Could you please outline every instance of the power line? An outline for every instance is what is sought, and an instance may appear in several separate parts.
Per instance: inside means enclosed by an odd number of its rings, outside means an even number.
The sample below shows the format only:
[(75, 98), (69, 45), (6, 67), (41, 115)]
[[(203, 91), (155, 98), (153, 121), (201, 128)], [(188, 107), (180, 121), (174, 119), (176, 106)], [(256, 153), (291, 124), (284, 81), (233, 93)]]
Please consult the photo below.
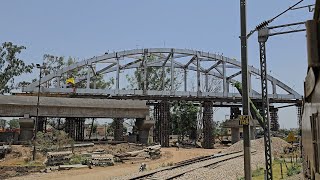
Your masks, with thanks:
[(303, 2), (305, 0), (300, 0), (300, 1), (291, 6), (279, 14), (272, 18), (266, 21), (264, 21), (257, 26), (256, 27), (255, 29), (250, 31), (250, 32), (247, 36), (248, 39), (254, 32), (264, 28), (268, 26), (268, 24), (272, 22), (276, 19), (290, 10), (291, 10), (299, 4)]

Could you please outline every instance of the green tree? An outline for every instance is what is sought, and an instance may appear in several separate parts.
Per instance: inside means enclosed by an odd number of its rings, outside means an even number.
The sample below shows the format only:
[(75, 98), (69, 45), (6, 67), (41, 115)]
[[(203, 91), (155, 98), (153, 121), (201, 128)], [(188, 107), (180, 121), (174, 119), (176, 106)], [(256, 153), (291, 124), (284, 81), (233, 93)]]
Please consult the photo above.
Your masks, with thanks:
[(213, 133), (214, 135), (219, 137), (220, 136), (227, 135), (227, 129), (225, 128), (223, 128), (223, 123), (225, 122), (214, 121), (213, 124), (214, 122), (214, 127), (215, 127), (213, 131), (214, 131)]
[[(116, 124), (116, 120), (114, 119), (109, 125), (107, 129), (107, 134), (109, 135), (113, 135), (113, 133), (115, 129)], [(123, 132), (124, 134), (127, 133), (127, 129), (124, 125), (123, 127)]]
[[(69, 57), (67, 59), (63, 56), (56, 56), (48, 54), (43, 55), (43, 60), (45, 67), (46, 68), (42, 70), (44, 75), (47, 75), (55, 72), (73, 64), (78, 62), (75, 58)], [(90, 83), (90, 87), (92, 88), (103, 89), (110, 88), (114, 83), (114, 79), (112, 78), (107, 81), (105, 80), (104, 79), (102, 74), (97, 74), (94, 78), (94, 83), (92, 80)], [(76, 79), (76, 80), (86, 76), (87, 75), (87, 71), (83, 68), (77, 68), (64, 74), (60, 77), (60, 85), (61, 85), (65, 84), (66, 80), (71, 77)], [(50, 118), (49, 120), (49, 124), (53, 126), (55, 128), (62, 129), (63, 129), (64, 125), (60, 118)], [(85, 81), (81, 81), (75, 85), (75, 88), (84, 88), (86, 87), (86, 83)], [(51, 81), (47, 82), (46, 86), (49, 87), (54, 86), (58, 83), (56, 79), (55, 78)], [(59, 124), (59, 128), (58, 127), (58, 123), (56, 122), (60, 122)]]
[(186, 135), (189, 135), (191, 139), (195, 139), (196, 138), (197, 120), (197, 115), (199, 110), (198, 107), (194, 106), (192, 102), (175, 102), (173, 106), (171, 114), (172, 126), (173, 133), (176, 134), (180, 135), (182, 139), (183, 140)]
[[(170, 79), (171, 77), (171, 72), (170, 68), (164, 68), (165, 71), (163, 72), (163, 69), (158, 67), (148, 67), (146, 72), (147, 80), (147, 85), (146, 85), (148, 90), (162, 90), (163, 85), (165, 90), (169, 90), (171, 87)], [(143, 77), (143, 68), (137, 68), (133, 75), (134, 76), (131, 76), (127, 74), (126, 77), (129, 83), (129, 87), (135, 89), (142, 89), (144, 85)], [(178, 76), (181, 74), (180, 71), (175, 70), (174, 79), (174, 85), (173, 89), (176, 90), (179, 88), (182, 82)], [(149, 57), (148, 55), (146, 62), (152, 62), (157, 61), (160, 59), (158, 57), (151, 55)], [(163, 84), (163, 76), (164, 78), (165, 76), (164, 85)]]
[(9, 121), (8, 124), (10, 129), (20, 128), (19, 121), (18, 119), (13, 119)]
[(15, 84), (15, 77), (19, 76), (24, 73), (31, 73), (34, 66), (33, 64), (29, 65), (28, 65), (21, 59), (17, 57), (26, 47), (22, 46), (15, 45), (11, 42), (4, 42), (0, 47), (0, 94), (10, 92), (10, 90), (14, 88)]
[(68, 134), (63, 131), (55, 130), (51, 131), (53, 132), (42, 133), (44, 132), (38, 132), (37, 134), (36, 145), (41, 151), (45, 151), (45, 152), (53, 149), (58, 150), (59, 150), (64, 146), (69, 145), (74, 143), (74, 142), (70, 137), (69, 139)]
[[(78, 62), (75, 58), (69, 57), (67, 60), (65, 57), (61, 56), (56, 56), (48, 54), (43, 55), (43, 61), (46, 67), (43, 71), (44, 74), (47, 75), (51, 73), (55, 72), (65, 67), (72, 65), (73, 64)], [(114, 83), (114, 79), (112, 78), (107, 81), (105, 81), (102, 74), (97, 74), (90, 83), (90, 87), (92, 88), (103, 89), (110, 88)], [(64, 84), (65, 83), (67, 78), (75, 78), (76, 80), (86, 76), (88, 72), (83, 68), (77, 68), (75, 69), (70, 71), (62, 75), (60, 79), (60, 84)], [(83, 80), (81, 81), (74, 86), (77, 88), (85, 88), (87, 83)], [(47, 86), (51, 86), (56, 84), (58, 83), (55, 78), (52, 82), (48, 82)]]

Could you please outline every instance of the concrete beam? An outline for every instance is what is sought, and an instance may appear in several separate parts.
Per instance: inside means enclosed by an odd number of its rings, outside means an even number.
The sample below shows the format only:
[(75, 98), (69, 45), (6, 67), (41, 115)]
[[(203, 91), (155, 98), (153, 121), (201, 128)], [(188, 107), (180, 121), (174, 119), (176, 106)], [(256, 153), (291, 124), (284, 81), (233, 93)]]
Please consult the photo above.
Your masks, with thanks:
[[(97, 118), (118, 118), (122, 117), (131, 118), (144, 118), (149, 115), (149, 109), (146, 105), (146, 101), (132, 100), (121, 100), (99, 99), (63, 98), (40, 97), (40, 101), (39, 116), (48, 117), (74, 117)], [(36, 101), (37, 97), (27, 96), (0, 96), (0, 117), (22, 117), (26, 114), (29, 114), (31, 118), (36, 116)]]

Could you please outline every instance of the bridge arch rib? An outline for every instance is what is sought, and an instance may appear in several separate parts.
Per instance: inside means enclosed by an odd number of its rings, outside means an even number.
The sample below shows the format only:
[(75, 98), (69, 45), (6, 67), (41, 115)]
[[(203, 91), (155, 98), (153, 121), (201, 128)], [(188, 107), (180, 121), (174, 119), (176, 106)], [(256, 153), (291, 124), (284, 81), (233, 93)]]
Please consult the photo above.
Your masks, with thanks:
[[(58, 71), (45, 76), (41, 80), (41, 84), (54, 80), (57, 82), (55, 87), (42, 87), (42, 92), (51, 93), (69, 93), (73, 92), (73, 88), (68, 88), (62, 85), (60, 79), (62, 75), (76, 69), (86, 69), (88, 72), (86, 76), (76, 79), (77, 82), (83, 81), (87, 82), (87, 88), (78, 88), (75, 92), (81, 95), (106, 95), (114, 97), (118, 97), (129, 98), (138, 97), (142, 98), (148, 96), (152, 96), (155, 100), (158, 97), (183, 97), (206, 98), (206, 97), (222, 99), (227, 98), (241, 98), (240, 94), (229, 92), (229, 84), (236, 81), (235, 78), (241, 74), (241, 63), (234, 59), (212, 53), (185, 49), (163, 48), (149, 48), (147, 49), (136, 49), (111, 53), (93, 57), (73, 64)], [(145, 87), (137, 90), (122, 90), (119, 88), (120, 80), (120, 71), (125, 70), (139, 68), (143, 69), (149, 67), (170, 68), (172, 73), (177, 69), (181, 69), (185, 71), (194, 71), (197, 75), (197, 91), (188, 91), (186, 84), (183, 91), (175, 91), (172, 89), (169, 91), (163, 89), (155, 90), (149, 90)], [(271, 99), (287, 101), (301, 100), (302, 96), (280, 80), (268, 74), (267, 79), (272, 85), (272, 94), (268, 94)], [(114, 89), (91, 89), (89, 83), (97, 74), (107, 74), (112, 72), (116, 74), (116, 84)], [(207, 76), (213, 76), (222, 80), (222, 92), (201, 92), (200, 87), (200, 74)], [(37, 86), (40, 82), (36, 81), (23, 88), (23, 92), (37, 92)], [(249, 73), (256, 76), (260, 76), (260, 70), (252, 66), (248, 66)], [(260, 93), (252, 89), (250, 96), (254, 99), (261, 99)], [(145, 61), (146, 57), (151, 55), (156, 56), (158, 59), (154, 61)], [(277, 87), (281, 88), (287, 94), (281, 94), (277, 93)], [(204, 67), (203, 62), (209, 62), (209, 66)], [(228, 73), (230, 69), (236, 70), (236, 72)], [(100, 69), (94, 69), (99, 63)], [(128, 62), (124, 59), (129, 58), (132, 60)], [(147, 81), (146, 77), (143, 81)], [(185, 79), (185, 84), (187, 83)]]

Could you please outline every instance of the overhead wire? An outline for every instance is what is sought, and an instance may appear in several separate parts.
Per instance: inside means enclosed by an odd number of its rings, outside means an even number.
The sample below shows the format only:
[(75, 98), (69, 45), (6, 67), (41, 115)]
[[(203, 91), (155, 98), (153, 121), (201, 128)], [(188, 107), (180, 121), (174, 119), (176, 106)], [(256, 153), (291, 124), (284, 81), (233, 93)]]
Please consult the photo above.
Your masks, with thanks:
[(255, 27), (255, 29), (251, 30), (247, 36), (248, 39), (255, 31), (259, 31), (259, 30), (264, 28), (266, 27), (272, 22), (276, 19), (290, 10), (291, 10), (298, 5), (304, 1), (305, 0), (301, 0), (299, 1), (282, 12), (274, 17), (268, 20), (264, 21)]

